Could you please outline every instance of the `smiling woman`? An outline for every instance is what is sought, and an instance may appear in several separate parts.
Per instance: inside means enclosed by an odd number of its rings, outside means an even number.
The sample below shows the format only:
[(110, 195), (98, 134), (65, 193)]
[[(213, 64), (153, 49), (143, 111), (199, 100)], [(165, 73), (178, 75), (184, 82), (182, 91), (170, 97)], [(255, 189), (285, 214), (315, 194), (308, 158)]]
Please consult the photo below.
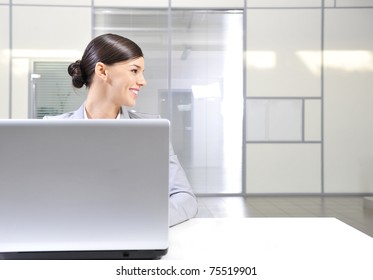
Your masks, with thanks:
[[(137, 97), (141, 88), (146, 85), (146, 81), (144, 77), (144, 59), (142, 51), (138, 45), (132, 41), (128, 39), (115, 34), (104, 34), (93, 39), (88, 45), (81, 59), (69, 65), (68, 71), (72, 79), (73, 86), (79, 88), (86, 86), (88, 90), (87, 99), (78, 110), (66, 113), (61, 115), (44, 117), (44, 119), (115, 119), (158, 118), (157, 115), (140, 114), (133, 111), (129, 111), (124, 107), (133, 107), (136, 103)], [(195, 196), (183, 169), (170, 143), (169, 166), (169, 179), (170, 225), (174, 225), (196, 216), (197, 204)]]
[(97, 37), (89, 43), (83, 55), (82, 59), (77, 61), (69, 66), (68, 71), (71, 77), (74, 87), (79, 88), (85, 85), (88, 89), (88, 95), (85, 104), (85, 112), (88, 118), (115, 118), (119, 113), (122, 106), (134, 107), (137, 96), (141, 87), (147, 84), (143, 75), (144, 69), (144, 60), (142, 51), (138, 45), (129, 39), (113, 34), (105, 34)]

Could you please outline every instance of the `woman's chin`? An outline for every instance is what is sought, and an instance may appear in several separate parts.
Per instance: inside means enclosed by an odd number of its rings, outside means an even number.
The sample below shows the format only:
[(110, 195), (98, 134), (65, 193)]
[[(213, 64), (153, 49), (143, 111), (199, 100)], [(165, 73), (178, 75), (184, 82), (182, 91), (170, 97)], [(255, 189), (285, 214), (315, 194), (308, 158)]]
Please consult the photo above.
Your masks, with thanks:
[(129, 108), (131, 108), (135, 107), (136, 103), (137, 102), (128, 102), (122, 105)]

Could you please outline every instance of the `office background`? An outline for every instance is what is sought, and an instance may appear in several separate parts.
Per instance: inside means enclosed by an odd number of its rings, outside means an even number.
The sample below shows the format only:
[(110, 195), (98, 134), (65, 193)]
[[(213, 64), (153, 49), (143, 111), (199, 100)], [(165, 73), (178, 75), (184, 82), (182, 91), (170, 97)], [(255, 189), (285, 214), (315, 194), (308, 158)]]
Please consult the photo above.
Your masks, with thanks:
[(0, 0), (0, 118), (39, 118), (47, 114), (56, 114), (76, 109), (85, 98), (85, 92), (72, 90), (66, 70), (68, 64), (80, 58), (85, 47), (94, 36), (108, 32), (117, 33), (132, 39), (142, 47), (145, 56), (147, 85), (140, 93), (136, 110), (159, 114), (171, 120), (173, 144), (197, 194), (228, 194), (240, 195), (339, 194), (373, 194), (373, 65), (373, 0), (210, 0), (116, 0)]

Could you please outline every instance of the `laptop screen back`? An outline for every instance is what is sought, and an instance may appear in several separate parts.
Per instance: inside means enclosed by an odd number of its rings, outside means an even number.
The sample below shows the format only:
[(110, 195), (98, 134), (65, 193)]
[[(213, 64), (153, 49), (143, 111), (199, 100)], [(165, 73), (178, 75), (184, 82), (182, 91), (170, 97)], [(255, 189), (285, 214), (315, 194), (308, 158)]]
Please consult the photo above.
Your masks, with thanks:
[(165, 250), (168, 246), (168, 172), (169, 124), (167, 120), (151, 120), (0, 120), (0, 229), (0, 252), (88, 251), (133, 250)]

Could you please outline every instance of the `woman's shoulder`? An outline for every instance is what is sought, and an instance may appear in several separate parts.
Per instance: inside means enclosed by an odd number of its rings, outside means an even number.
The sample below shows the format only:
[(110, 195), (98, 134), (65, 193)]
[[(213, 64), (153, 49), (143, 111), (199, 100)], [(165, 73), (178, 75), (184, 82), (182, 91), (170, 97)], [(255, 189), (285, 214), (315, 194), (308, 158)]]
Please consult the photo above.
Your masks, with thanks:
[(84, 119), (84, 104), (82, 104), (76, 111), (72, 111), (57, 115), (51, 116), (44, 116), (43, 119)]
[(129, 110), (128, 113), (130, 118), (133, 119), (155, 119), (160, 118), (160, 115), (154, 114), (144, 113), (138, 112), (134, 110)]
[(43, 119), (69, 119), (73, 118), (74, 112), (74, 111), (70, 112), (69, 112), (58, 115), (50, 116), (44, 116)]

